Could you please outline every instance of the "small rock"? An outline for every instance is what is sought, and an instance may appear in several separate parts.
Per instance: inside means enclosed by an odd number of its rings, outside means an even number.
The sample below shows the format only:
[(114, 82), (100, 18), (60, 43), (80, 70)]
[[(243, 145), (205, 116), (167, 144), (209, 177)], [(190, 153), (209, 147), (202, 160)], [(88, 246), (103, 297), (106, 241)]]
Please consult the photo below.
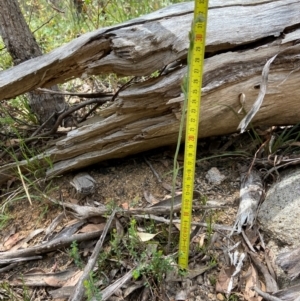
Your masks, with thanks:
[[(266, 197), (259, 210), (258, 214), (258, 218), (261, 230), (269, 234), (267, 248), (273, 252), (273, 258), (277, 258), (276, 264), (274, 265), (278, 279), (278, 284), (282, 288), (299, 285), (299, 277), (291, 281), (290, 277), (280, 268), (280, 254), (300, 247), (299, 233), (300, 229), (300, 184), (300, 168), (294, 168), (281, 173), (281, 177), (279, 181), (272, 186), (267, 193)], [(296, 266), (297, 261), (295, 261), (293, 266)]]
[(225, 299), (223, 295), (224, 294), (218, 293), (217, 295), (217, 299), (221, 301), (223, 301)]
[(181, 290), (181, 291), (176, 294), (175, 299), (177, 301), (183, 301), (187, 299), (187, 295), (186, 291)]
[(88, 173), (80, 173), (76, 175), (70, 183), (76, 190), (77, 193), (81, 195), (88, 195), (94, 192), (95, 188), (95, 183), (96, 183), (95, 179), (91, 177)]
[(300, 246), (299, 236), (300, 226), (300, 218), (299, 220), (300, 212), (300, 169), (288, 171), (282, 175), (281, 180), (273, 185), (269, 190), (264, 201), (261, 206), (258, 214), (258, 218), (261, 225), (261, 229), (269, 233), (271, 239), (279, 240), (282, 243), (288, 244), (294, 247)]
[(205, 176), (209, 183), (216, 185), (222, 184), (221, 183), (226, 177), (225, 175), (221, 174), (221, 173), (216, 167), (212, 167), (207, 173), (206, 176)]
[(204, 281), (203, 276), (204, 275), (201, 275), (197, 276), (196, 280), (199, 285), (203, 284)]

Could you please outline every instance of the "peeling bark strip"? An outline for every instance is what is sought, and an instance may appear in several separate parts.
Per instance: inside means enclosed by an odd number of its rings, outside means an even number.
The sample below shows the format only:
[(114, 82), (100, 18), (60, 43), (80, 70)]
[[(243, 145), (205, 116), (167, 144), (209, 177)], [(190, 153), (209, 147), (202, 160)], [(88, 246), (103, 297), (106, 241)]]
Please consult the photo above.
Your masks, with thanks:
[(250, 228), (253, 226), (256, 216), (257, 209), (260, 201), (261, 201), (263, 193), (263, 185), (262, 180), (258, 172), (254, 170), (249, 171), (245, 172), (245, 166), (243, 172), (241, 171), (240, 203), (239, 208), (236, 219), (233, 229), (231, 233), (232, 235), (235, 231), (241, 234), (243, 226), (249, 226)]
[[(148, 75), (175, 61), (180, 61), (176, 69), (170, 68), (160, 76), (140, 83), (135, 83), (119, 93), (114, 103), (109, 107), (103, 110), (97, 120), (72, 131), (37, 159), (48, 156), (54, 164), (52, 169), (48, 170), (48, 176), (53, 176), (112, 158), (121, 157), (173, 143), (177, 140), (182, 99), (180, 85), (186, 70), (184, 63), (187, 54), (188, 34), (193, 14), (193, 3), (184, 3), (174, 5), (143, 17), (115, 26), (98, 30), (84, 35), (44, 56), (26, 62), (9, 70), (0, 73), (0, 99), (7, 99), (35, 88), (48, 86), (87, 74), (96, 74), (114, 72), (121, 75)], [(300, 76), (300, 44), (296, 42), (300, 39), (300, 2), (296, 0), (280, 0), (276, 1), (256, 0), (227, 1), (213, 0), (210, 3), (203, 87), (199, 137), (221, 135), (235, 132), (243, 115), (237, 113), (241, 108), (238, 95), (245, 93), (246, 102), (242, 107), (248, 113), (259, 92), (263, 67), (268, 59), (278, 54), (270, 69), (268, 85), (264, 101), (253, 122), (256, 125), (273, 125), (294, 124), (299, 122)], [(0, 183), (5, 181), (5, 174), (9, 175), (14, 164), (0, 168)], [(21, 161), (20, 166), (28, 163)]]

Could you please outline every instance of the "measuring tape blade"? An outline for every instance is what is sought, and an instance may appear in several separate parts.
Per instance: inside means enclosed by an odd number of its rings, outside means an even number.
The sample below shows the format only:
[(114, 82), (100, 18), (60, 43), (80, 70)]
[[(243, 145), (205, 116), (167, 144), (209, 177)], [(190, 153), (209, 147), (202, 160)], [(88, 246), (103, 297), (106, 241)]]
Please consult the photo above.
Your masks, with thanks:
[(179, 261), (178, 261), (180, 268), (187, 269), (188, 265), (190, 239), (192, 207), (194, 184), (194, 180), (196, 157), (199, 117), (200, 111), (201, 95), (202, 79), (204, 60), (207, 17), (208, 5), (208, 0), (195, 0), (194, 19), (192, 32), (190, 41), (193, 45), (191, 56), (189, 60), (188, 87), (187, 93), (188, 97), (186, 124), (185, 148), (184, 161), (183, 186), (182, 200), (180, 233), (179, 250)]

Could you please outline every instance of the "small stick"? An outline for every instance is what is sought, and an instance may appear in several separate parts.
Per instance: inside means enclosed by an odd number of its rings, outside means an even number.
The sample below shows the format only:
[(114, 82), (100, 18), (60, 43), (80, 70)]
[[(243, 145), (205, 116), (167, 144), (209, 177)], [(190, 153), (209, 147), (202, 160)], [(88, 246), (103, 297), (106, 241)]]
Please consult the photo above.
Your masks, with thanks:
[(266, 300), (271, 301), (282, 301), (282, 299), (276, 297), (269, 294), (265, 292), (264, 292), (258, 288), (257, 287), (253, 287), (251, 288), (255, 291)]
[(0, 273), (3, 273), (8, 271), (16, 267), (17, 266), (19, 266), (19, 262), (15, 262), (13, 263), (12, 263), (2, 268), (0, 268)]
[(116, 208), (115, 208), (106, 224), (106, 225), (100, 238), (97, 243), (93, 252), (87, 264), (84, 269), (82, 276), (79, 279), (73, 294), (69, 297), (69, 301), (80, 301), (83, 299), (84, 295), (84, 287), (83, 285), (85, 280), (88, 280), (90, 273), (93, 269), (97, 261), (99, 253), (102, 247), (104, 240), (113, 220), (116, 212)]
[(39, 88), (35, 91), (37, 92), (51, 94), (59, 95), (76, 96), (83, 98), (91, 98), (113, 96), (113, 94), (111, 93), (100, 92), (88, 93), (79, 93), (73, 92), (59, 91), (43, 88)]
[[(213, 227), (211, 228), (215, 231), (222, 230), (227, 231), (231, 231), (232, 229), (233, 228), (228, 226), (216, 224), (208, 225), (207, 223), (203, 222), (204, 223), (198, 222), (191, 222), (191, 225), (195, 226), (208, 227)], [(167, 224), (170, 224), (171, 222), (169, 219), (163, 218), (165, 217), (156, 216), (152, 214), (146, 215), (136, 214), (132, 215), (136, 218), (149, 219)], [(172, 222), (180, 224), (181, 220), (179, 219), (174, 219)]]
[(262, 273), (265, 280), (266, 286), (266, 290), (270, 292), (277, 292), (278, 290), (278, 286), (275, 280), (270, 274), (267, 268), (258, 260), (257, 255), (253, 254), (252, 252), (248, 252), (249, 256), (250, 254), (251, 259), (254, 264), (260, 271)]
[(242, 229), (242, 232), (241, 232), (246, 244), (247, 244), (248, 248), (254, 253), (256, 253), (255, 249), (254, 249), (249, 240), (244, 231)]
[(19, 165), (17, 165), (18, 172), (22, 183), (24, 189), (27, 197), (30, 204), (31, 206), (32, 204), (32, 203), (30, 195), (27, 187), (24, 181), (22, 172), (21, 171)]
[(162, 181), (159, 175), (156, 171), (152, 165), (148, 159), (147, 161), (147, 159), (144, 155), (144, 159), (147, 164), (150, 168), (153, 173), (157, 179), (159, 183), (162, 183)]
[(12, 262), (15, 258), (22, 257), (31, 256), (43, 254), (51, 252), (60, 248), (67, 247), (74, 241), (80, 242), (89, 240), (97, 238), (101, 233), (102, 235), (102, 230), (92, 232), (80, 234), (74, 234), (69, 236), (58, 238), (46, 243), (42, 243), (38, 245), (24, 249), (19, 249), (15, 251), (8, 251), (0, 253), (0, 260), (7, 259), (12, 259)]

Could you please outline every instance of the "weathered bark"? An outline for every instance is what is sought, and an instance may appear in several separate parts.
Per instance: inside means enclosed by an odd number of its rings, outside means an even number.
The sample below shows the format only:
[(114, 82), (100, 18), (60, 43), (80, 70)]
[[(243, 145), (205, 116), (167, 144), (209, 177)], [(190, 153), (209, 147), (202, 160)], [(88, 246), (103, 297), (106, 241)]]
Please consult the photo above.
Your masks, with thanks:
[[(19, 6), (17, 0), (0, 0), (0, 32), (7, 49), (11, 56), (15, 66), (27, 60), (43, 55), (23, 16)], [(42, 94), (31, 91), (27, 93), (30, 106), (33, 112), (37, 117), (40, 123), (48, 121), (47, 125), (51, 127), (55, 121), (54, 113), (63, 111), (67, 106), (63, 97), (59, 95)], [(57, 86), (53, 86), (52, 90), (58, 90)]]
[[(188, 34), (193, 14), (193, 3), (182, 3), (120, 25), (91, 32), (42, 57), (34, 59), (0, 74), (0, 99), (8, 98), (41, 86), (48, 86), (85, 74), (95, 74), (113, 72), (123, 75), (148, 75), (177, 60), (183, 60), (175, 69), (169, 68), (160, 76), (135, 84), (120, 92), (114, 103), (102, 111), (97, 120), (72, 131), (36, 160), (48, 155), (54, 163), (53, 167), (47, 171), (49, 176), (80, 168), (107, 159), (120, 157), (177, 142), (182, 100), (180, 85), (186, 70), (184, 63), (187, 54)], [(296, 43), (300, 36), (300, 2), (296, 0), (284, 0), (272, 1), (260, 0), (236, 1), (234, 5), (226, 1), (211, 0), (209, 12), (206, 51), (199, 132), (199, 137), (228, 134), (236, 131), (243, 114), (237, 114), (241, 107), (239, 96), (243, 92), (246, 96), (245, 111), (249, 111), (258, 94), (262, 69), (267, 60), (280, 52), (270, 69), (268, 90), (261, 108), (253, 121), (254, 125), (281, 125), (298, 123), (300, 91), (299, 79), (300, 71), (300, 44)], [(1, 169), (0, 174), (8, 173), (12, 165)]]
[(297, 249), (283, 253), (279, 254), (276, 260), (277, 264), (285, 271), (292, 280), (299, 276), (300, 274), (300, 248), (297, 248)]

